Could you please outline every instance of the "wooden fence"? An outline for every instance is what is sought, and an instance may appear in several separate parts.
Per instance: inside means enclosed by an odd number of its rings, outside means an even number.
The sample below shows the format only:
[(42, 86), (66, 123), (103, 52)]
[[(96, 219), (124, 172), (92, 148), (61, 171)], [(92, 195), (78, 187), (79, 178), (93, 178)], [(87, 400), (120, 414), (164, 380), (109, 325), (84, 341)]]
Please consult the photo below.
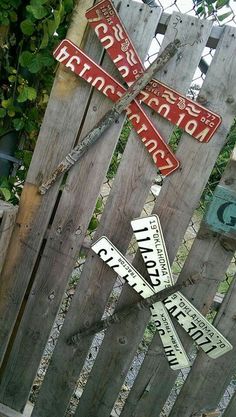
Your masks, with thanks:
[[(0, 402), (4, 405), (0, 414), (21, 415), (26, 405), (36, 373), (62, 300), (70, 276), (76, 262), (105, 177), (125, 119), (124, 115), (114, 124), (69, 173), (64, 183), (57, 182), (44, 197), (38, 193), (38, 187), (71, 148), (89, 131), (111, 106), (110, 102), (66, 69), (61, 66), (57, 73), (37, 144), (22, 195), (17, 218), (0, 279), (0, 356), (2, 365), (0, 387)], [(176, 152), (182, 167), (165, 180), (153, 210), (160, 218), (171, 264), (173, 262), (218, 156), (227, 141), (227, 135), (236, 113), (236, 57), (234, 53), (236, 30), (230, 26), (216, 31), (211, 22), (175, 12), (169, 18), (161, 16), (161, 11), (130, 0), (114, 1), (141, 58), (144, 59), (150, 44), (158, 29), (166, 27), (162, 48), (177, 36), (185, 46), (156, 77), (180, 92), (187, 93), (205, 46), (210, 44), (217, 48), (200, 91), (199, 101), (222, 116), (222, 125), (208, 144), (200, 143), (184, 132)], [(61, 417), (65, 416), (93, 338), (85, 337), (78, 348), (68, 345), (67, 339), (82, 327), (86, 326), (102, 317), (117, 276), (92, 252), (88, 251), (83, 270), (32, 413), (32, 417)], [(107, 331), (75, 413), (75, 417), (109, 417), (150, 318), (149, 314), (140, 313), (134, 316), (130, 315), (125, 322), (113, 326)], [(155, 166), (137, 135), (132, 129), (94, 238), (105, 235), (125, 254), (132, 236), (130, 221), (141, 213), (156, 174)], [(200, 311), (207, 313), (235, 251), (236, 242), (232, 237), (211, 231), (203, 220), (179, 277), (180, 282), (193, 274), (200, 273), (204, 265), (206, 278), (198, 285), (184, 292)], [(199, 353), (170, 413), (170, 417), (194, 417), (213, 416), (220, 400), (235, 370), (235, 349), (215, 361), (203, 354)], [(121, 417), (144, 417), (159, 416), (178, 375), (169, 368), (160, 345), (159, 335), (155, 334), (121, 413)], [(89, 0), (77, 4), (68, 37), (111, 74), (118, 76), (113, 64), (104, 52), (93, 31), (88, 30), (84, 13), (94, 2)], [(236, 288), (233, 282), (214, 322), (232, 344), (236, 343), (236, 326), (234, 305), (236, 300)], [(232, 192), (236, 191), (236, 158), (234, 153), (221, 180), (221, 185), (228, 187)], [(149, 112), (153, 122), (168, 141), (174, 128), (167, 120)], [(118, 302), (118, 307), (138, 300), (137, 295), (125, 284)], [(192, 348), (191, 339), (176, 325), (187, 350)], [(146, 274), (139, 254), (134, 258), (134, 265), (141, 273)], [(233, 399), (224, 417), (233, 417)]]

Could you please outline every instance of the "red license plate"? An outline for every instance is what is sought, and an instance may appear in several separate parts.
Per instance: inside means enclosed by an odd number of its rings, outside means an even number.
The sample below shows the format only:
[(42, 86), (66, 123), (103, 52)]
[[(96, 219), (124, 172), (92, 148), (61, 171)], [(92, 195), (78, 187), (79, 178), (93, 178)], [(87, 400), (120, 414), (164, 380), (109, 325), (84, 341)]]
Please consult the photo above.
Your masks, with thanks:
[[(194, 101), (189, 99), (166, 85), (157, 80), (153, 79), (146, 87), (137, 99), (145, 103), (160, 115), (175, 125), (176, 125), (201, 142), (208, 142), (212, 137), (222, 121), (220, 116), (205, 108)], [(94, 29), (99, 39), (128, 85), (131, 85), (145, 70), (143, 65), (111, 1), (109, 0), (103, 0), (87, 11), (86, 16), (90, 24)]]
[[(56, 59), (85, 80), (104, 94), (110, 99), (115, 102), (126, 92), (125, 88), (93, 61), (79, 48), (70, 41), (68, 40), (63, 40), (54, 52), (54, 56)], [(127, 112), (129, 118), (142, 141), (151, 155), (156, 165), (162, 174), (162, 175), (167, 176), (179, 168), (179, 162), (147, 116), (137, 101), (133, 101), (128, 107)]]

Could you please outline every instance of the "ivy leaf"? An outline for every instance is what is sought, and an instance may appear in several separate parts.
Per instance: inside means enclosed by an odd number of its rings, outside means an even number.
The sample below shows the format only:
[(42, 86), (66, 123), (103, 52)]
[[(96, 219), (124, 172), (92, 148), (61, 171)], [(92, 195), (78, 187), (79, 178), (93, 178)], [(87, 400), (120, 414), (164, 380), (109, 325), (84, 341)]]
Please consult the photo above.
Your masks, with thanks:
[(232, 14), (231, 10), (230, 12), (224, 13), (226, 14), (220, 15), (218, 17), (219, 21), (223, 21), (224, 20)]
[(2, 187), (0, 189), (0, 193), (3, 197), (5, 201), (9, 201), (11, 197), (11, 193), (9, 189)]
[(223, 7), (224, 6), (229, 4), (229, 0), (217, 0), (216, 4), (216, 8), (219, 9)]
[(23, 20), (20, 25), (22, 33), (26, 35), (32, 36), (31, 35), (33, 34), (35, 27), (35, 25), (31, 20), (27, 19), (25, 20)]
[(90, 222), (88, 228), (90, 232), (94, 231), (97, 227), (99, 223), (96, 217), (94, 215)]
[(37, 19), (41, 19), (45, 17), (48, 13), (48, 10), (44, 7), (42, 5), (36, 6), (29, 5), (25, 8)]
[(20, 64), (24, 67), (28, 67), (30, 64), (32, 60), (33, 54), (31, 52), (27, 51), (23, 51), (20, 56), (19, 59)]
[(64, 5), (65, 13), (67, 13), (73, 10), (73, 0), (64, 0)]
[(8, 80), (12, 83), (14, 83), (16, 80), (17, 79), (16, 75), (10, 75), (8, 78)]
[(42, 49), (47, 47), (49, 40), (48, 28), (46, 22), (44, 22), (43, 25), (43, 36), (40, 46), (39, 50), (40, 49)]
[(0, 108), (0, 118), (4, 118), (6, 115), (6, 110), (4, 108)]
[(24, 127), (24, 120), (20, 118), (15, 118), (13, 121), (13, 125), (15, 129), (15, 130), (19, 131), (20, 130)]
[(35, 73), (39, 72), (42, 68), (43, 64), (41, 61), (39, 53), (35, 55), (31, 54), (33, 55), (31, 60), (27, 66), (27, 67), (31, 73)]
[(11, 11), (9, 14), (11, 22), (16, 22), (18, 19), (18, 17), (15, 11)]
[(39, 56), (40, 61), (42, 65), (43, 66), (48, 67), (54, 64), (55, 62), (53, 57), (49, 51), (47, 50), (43, 50), (45, 51), (42, 51), (38, 54)]
[(20, 93), (17, 99), (17, 101), (21, 103), (22, 102), (26, 102), (24, 101), (31, 100), (29, 101), (35, 100), (37, 95), (36, 90), (32, 87), (25, 86), (21, 86), (20, 89)]
[(15, 110), (11, 109), (9, 111), (8, 109), (8, 113), (7, 111), (9, 117), (14, 117), (15, 115)]
[(196, 14), (201, 15), (205, 13), (205, 10), (203, 6), (202, 6), (198, 7), (198, 8), (196, 12)]

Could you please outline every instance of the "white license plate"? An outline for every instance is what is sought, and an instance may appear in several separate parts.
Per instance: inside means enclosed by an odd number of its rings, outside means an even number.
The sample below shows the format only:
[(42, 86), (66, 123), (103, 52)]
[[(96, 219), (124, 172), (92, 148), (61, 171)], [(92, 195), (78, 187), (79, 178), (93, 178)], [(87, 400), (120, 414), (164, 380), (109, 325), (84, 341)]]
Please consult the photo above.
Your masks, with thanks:
[[(233, 348), (232, 346), (216, 328), (210, 324), (206, 318), (179, 292), (177, 292), (165, 300), (164, 303), (167, 309), (196, 343), (199, 346), (212, 358), (216, 358), (220, 356)], [(131, 222), (138, 244), (140, 250), (148, 272), (153, 285), (157, 285), (157, 279), (153, 273), (154, 269), (158, 275), (158, 280), (159, 290), (167, 287), (173, 285), (173, 280), (164, 239), (159, 219), (157, 215), (152, 215), (144, 218), (136, 219)]]
[(208, 356), (214, 359), (229, 351), (233, 349), (233, 347), (227, 340), (214, 326), (209, 323), (206, 319), (180, 292), (176, 292), (176, 293), (169, 297), (164, 301), (165, 306), (170, 313), (176, 318), (179, 323), (195, 342), (198, 346), (202, 348)]
[(131, 225), (134, 233), (149, 276), (153, 285), (158, 292), (174, 284), (171, 270), (166, 248), (160, 223), (158, 216), (153, 215), (143, 218), (141, 218), (131, 221)]
[[(92, 246), (92, 250), (99, 255), (101, 259), (121, 277), (127, 281), (134, 290), (144, 298), (146, 298), (158, 291), (152, 287), (126, 259), (106, 237), (102, 237)], [(153, 318), (157, 326), (167, 359), (171, 368), (175, 370), (190, 366), (188, 358), (186, 354), (176, 331), (171, 321), (168, 313), (165, 307), (162, 303), (156, 303), (151, 309)]]

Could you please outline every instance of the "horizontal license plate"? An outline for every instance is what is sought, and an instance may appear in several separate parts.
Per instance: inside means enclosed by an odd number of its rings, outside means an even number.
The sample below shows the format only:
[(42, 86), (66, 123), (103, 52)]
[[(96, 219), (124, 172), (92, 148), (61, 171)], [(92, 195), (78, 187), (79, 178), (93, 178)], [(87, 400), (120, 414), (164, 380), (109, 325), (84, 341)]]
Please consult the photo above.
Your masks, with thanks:
[[(54, 52), (54, 57), (72, 71), (81, 77), (104, 94), (110, 99), (115, 102), (126, 92), (125, 88), (93, 61), (76, 46), (71, 42), (67, 40), (63, 40)], [(134, 128), (137, 132), (148, 151), (151, 154), (155, 164), (162, 174), (163, 176), (167, 176), (179, 168), (179, 162), (177, 159), (149, 119), (137, 101), (133, 101), (129, 106), (127, 110), (127, 114)]]
[[(221, 117), (215, 113), (205, 108), (197, 103), (157, 80), (153, 79), (146, 87), (142, 93), (136, 99), (143, 102), (168, 121), (176, 125), (201, 142), (209, 142), (222, 121)], [(132, 84), (145, 70), (145, 69), (123, 24), (111, 1), (109, 0), (103, 0), (87, 11), (86, 16), (90, 24), (94, 29), (99, 39), (128, 85)]]
[[(156, 292), (146, 281), (106, 237), (102, 237), (90, 248), (111, 268), (121, 277), (126, 280), (133, 289), (145, 299)], [(186, 354), (176, 331), (170, 319), (169, 314), (162, 303), (156, 303), (151, 309), (153, 319), (156, 324), (164, 349), (169, 364), (172, 369), (179, 369), (190, 366), (188, 358)]]
[(208, 322), (205, 318), (180, 292), (176, 292), (176, 293), (169, 297), (163, 302), (168, 311), (176, 318), (179, 323), (191, 337), (199, 347), (201, 347), (209, 357), (214, 358), (214, 359), (233, 349), (233, 347), (215, 327)]

